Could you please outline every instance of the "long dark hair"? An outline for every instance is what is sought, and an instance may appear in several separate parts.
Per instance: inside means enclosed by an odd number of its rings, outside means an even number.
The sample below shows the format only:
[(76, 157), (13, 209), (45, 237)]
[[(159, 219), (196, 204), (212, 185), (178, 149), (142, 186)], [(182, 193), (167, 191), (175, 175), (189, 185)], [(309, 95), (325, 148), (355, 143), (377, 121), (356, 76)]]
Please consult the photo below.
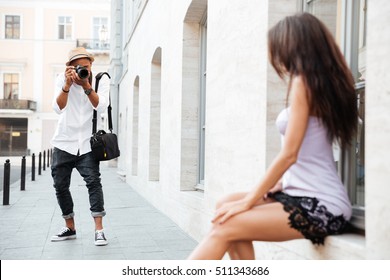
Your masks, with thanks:
[(343, 56), (330, 32), (323, 23), (314, 16), (308, 13), (302, 13), (292, 16), (286, 17), (269, 30), (268, 37), (269, 58), (278, 75), (283, 79), (288, 76), (291, 84), (292, 77), (300, 75), (306, 85), (310, 109), (310, 113), (320, 118), (327, 129), (330, 139), (339, 141), (343, 148), (350, 145), (357, 128), (358, 115), (357, 106), (357, 97), (354, 87), (354, 80)]

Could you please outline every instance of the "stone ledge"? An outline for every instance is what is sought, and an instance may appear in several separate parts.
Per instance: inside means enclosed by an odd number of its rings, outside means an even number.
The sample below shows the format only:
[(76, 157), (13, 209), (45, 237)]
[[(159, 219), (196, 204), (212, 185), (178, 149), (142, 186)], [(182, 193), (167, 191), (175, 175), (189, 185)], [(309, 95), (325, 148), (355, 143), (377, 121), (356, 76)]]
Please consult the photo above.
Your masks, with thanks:
[(339, 260), (343, 259), (347, 260), (354, 259), (366, 259), (365, 237), (362, 235), (350, 233), (340, 235), (327, 237), (324, 246), (315, 246), (308, 240), (304, 239), (294, 240), (283, 242), (256, 242), (255, 245), (256, 259), (300, 259), (323, 260)]

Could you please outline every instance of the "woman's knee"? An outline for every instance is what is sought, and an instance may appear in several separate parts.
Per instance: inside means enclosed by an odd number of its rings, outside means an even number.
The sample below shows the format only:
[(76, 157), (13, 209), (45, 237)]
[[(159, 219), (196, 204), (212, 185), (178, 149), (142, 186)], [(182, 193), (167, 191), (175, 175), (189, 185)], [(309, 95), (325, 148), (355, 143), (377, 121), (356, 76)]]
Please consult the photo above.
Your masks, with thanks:
[(218, 200), (216, 203), (216, 209), (219, 209), (226, 201), (225, 196), (219, 199)]
[(234, 241), (234, 232), (231, 228), (230, 226), (222, 225), (215, 223), (212, 228), (210, 232), (210, 236), (219, 240), (226, 241), (224, 242), (229, 242)]

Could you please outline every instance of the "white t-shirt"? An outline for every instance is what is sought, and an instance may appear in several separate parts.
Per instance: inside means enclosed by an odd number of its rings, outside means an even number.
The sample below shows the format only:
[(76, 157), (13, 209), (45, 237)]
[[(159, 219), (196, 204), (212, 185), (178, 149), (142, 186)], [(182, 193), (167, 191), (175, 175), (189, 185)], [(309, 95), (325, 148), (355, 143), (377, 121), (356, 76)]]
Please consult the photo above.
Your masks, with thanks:
[[(302, 196), (315, 197), (319, 200), (319, 204), (326, 206), (327, 210), (335, 215), (343, 215), (345, 219), (349, 220), (352, 213), (352, 209), (347, 192), (338, 175), (333, 155), (332, 143), (327, 134), (327, 130), (322, 124), (320, 119), (316, 117), (309, 117), (307, 129), (299, 152), (297, 162), (288, 169), (283, 176), (283, 191), (292, 196)], [(286, 107), (279, 115), (276, 121), (277, 126), (282, 136), (282, 146), (284, 143), (284, 136), (288, 123), (290, 109)]]
[[(92, 134), (92, 127), (93, 109), (97, 110), (97, 130), (100, 126), (100, 114), (106, 111), (108, 105), (109, 91), (109, 78), (105, 75), (103, 75), (99, 83), (98, 93), (99, 97), (99, 102), (98, 107), (94, 108), (88, 97), (81, 86), (74, 84), (70, 87), (67, 104), (61, 111), (56, 101), (57, 98), (61, 92), (61, 89), (65, 83), (65, 74), (60, 74), (56, 80), (56, 86), (55, 93), (52, 104), (54, 111), (60, 115), (56, 131), (50, 143), (55, 147), (74, 155), (80, 154), (81, 155), (85, 154), (91, 151), (90, 143), (89, 141)], [(95, 89), (95, 78), (93, 78), (92, 84), (92, 88)]]

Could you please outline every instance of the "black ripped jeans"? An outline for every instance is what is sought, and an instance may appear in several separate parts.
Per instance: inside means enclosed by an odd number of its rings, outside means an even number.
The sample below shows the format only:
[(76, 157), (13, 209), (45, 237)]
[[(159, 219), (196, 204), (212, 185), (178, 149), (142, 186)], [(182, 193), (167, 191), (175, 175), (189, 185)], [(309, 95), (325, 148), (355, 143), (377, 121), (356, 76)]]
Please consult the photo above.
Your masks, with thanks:
[(74, 206), (70, 190), (71, 175), (73, 168), (76, 168), (86, 183), (88, 189), (90, 206), (90, 210), (93, 217), (103, 217), (106, 213), (104, 209), (104, 201), (99, 168), (99, 161), (95, 160), (91, 152), (83, 155), (73, 155), (61, 150), (57, 148), (54, 148), (51, 168), (54, 185), (58, 202), (61, 209), (63, 218), (68, 219), (74, 217), (73, 206)]

